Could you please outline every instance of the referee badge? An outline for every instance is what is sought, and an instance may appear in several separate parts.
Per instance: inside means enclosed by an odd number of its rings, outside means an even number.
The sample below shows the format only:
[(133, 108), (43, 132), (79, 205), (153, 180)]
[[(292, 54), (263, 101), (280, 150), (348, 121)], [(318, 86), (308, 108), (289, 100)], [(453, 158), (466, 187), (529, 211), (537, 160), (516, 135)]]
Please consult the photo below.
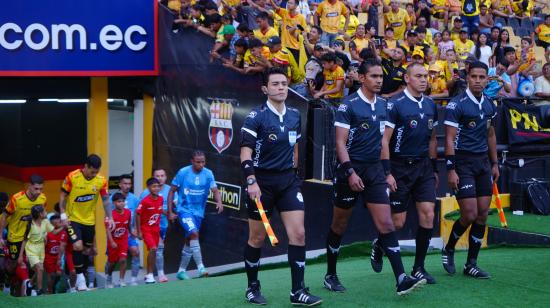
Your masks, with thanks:
[(369, 129), (369, 125), (368, 122), (364, 122), (361, 124), (361, 128), (365, 130), (368, 130)]
[(273, 133), (271, 134), (269, 134), (268, 138), (270, 141), (271, 142), (275, 142), (277, 139), (277, 135)]
[(415, 129), (417, 127), (418, 123), (416, 120), (411, 120), (409, 124), (410, 128)]
[(289, 134), (288, 134), (290, 146), (294, 146), (296, 144), (297, 140), (297, 132), (295, 131), (289, 131)]
[(471, 121), (468, 123), (468, 127), (472, 129), (476, 127), (477, 126), (476, 122), (472, 120), (473, 121)]

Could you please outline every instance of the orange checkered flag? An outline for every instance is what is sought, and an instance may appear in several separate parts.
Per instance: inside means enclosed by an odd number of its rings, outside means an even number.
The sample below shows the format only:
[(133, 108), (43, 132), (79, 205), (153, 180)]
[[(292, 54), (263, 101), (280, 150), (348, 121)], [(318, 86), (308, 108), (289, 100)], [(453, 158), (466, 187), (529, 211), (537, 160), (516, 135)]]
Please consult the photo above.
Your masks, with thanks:
[(255, 198), (255, 202), (259, 213), (265, 228), (271, 244), (273, 247), (277, 246), (279, 242), (271, 226), (262, 204), (262, 202), (257, 198)]
[(496, 183), (493, 183), (493, 194), (495, 197), (495, 203), (498, 210), (499, 217), (500, 221), (502, 227), (507, 228), (508, 228), (506, 218), (501, 204), (501, 200), (500, 200), (498, 188)]

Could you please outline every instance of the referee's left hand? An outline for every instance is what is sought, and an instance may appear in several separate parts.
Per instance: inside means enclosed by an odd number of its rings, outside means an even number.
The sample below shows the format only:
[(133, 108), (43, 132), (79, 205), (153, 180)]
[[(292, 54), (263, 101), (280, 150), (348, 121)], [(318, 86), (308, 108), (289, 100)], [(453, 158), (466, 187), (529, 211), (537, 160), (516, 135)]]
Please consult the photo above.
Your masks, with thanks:
[(500, 175), (499, 170), (498, 164), (494, 164), (492, 167), (492, 172), (493, 182), (497, 182), (499, 178)]
[(256, 183), (253, 184), (248, 186), (247, 190), (248, 192), (248, 194), (251, 200), (256, 200), (256, 199), (260, 200), (261, 196), (261, 191), (259, 185)]

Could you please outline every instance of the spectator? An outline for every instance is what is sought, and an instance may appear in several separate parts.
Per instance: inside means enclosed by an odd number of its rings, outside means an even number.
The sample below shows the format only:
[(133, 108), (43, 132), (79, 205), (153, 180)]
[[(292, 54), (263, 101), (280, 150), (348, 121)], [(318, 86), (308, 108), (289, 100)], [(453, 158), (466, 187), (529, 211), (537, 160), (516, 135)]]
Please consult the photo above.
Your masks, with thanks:
[(494, 0), (492, 4), (492, 13), (496, 16), (497, 16), (505, 18), (511, 17), (512, 19), (514, 16), (513, 11), (510, 5), (510, 1), (508, 0)]
[[(314, 14), (315, 25), (320, 26), (323, 31), (321, 38), (321, 43), (327, 46), (331, 47), (339, 34), (343, 35), (347, 30), (349, 22), (349, 12), (345, 5), (338, 0), (325, 0), (318, 5), (315, 16)], [(346, 20), (342, 30), (339, 29), (341, 15), (345, 16)]]
[(353, 38), (349, 44), (349, 48), (352, 60), (355, 60), (361, 62), (362, 60), (359, 54), (365, 48), (373, 49), (373, 53), (376, 48), (375, 44), (372, 38), (374, 34), (374, 27), (370, 27), (369, 31), (366, 32), (365, 25), (360, 24), (357, 28), (357, 30)]
[(425, 43), (429, 45), (433, 43), (433, 37), (432, 33), (429, 28), (429, 23), (425, 17), (421, 16), (417, 18), (417, 21), (416, 26), (414, 29), (419, 33), (420, 33), (419, 29), (425, 29)]
[[(343, 33), (342, 35), (344, 36), (345, 40), (349, 40), (355, 33), (357, 28), (360, 23), (358, 17), (355, 15), (350, 13), (349, 16), (349, 20), (347, 29), (345, 32), (344, 29), (347, 20), (345, 16), (343, 15), (340, 16), (340, 21), (339, 28)], [(346, 8), (350, 11), (349, 3), (346, 2)]]
[(205, 24), (207, 24), (210, 26), (203, 26), (199, 24), (195, 24), (193, 23), (189, 25), (194, 28), (199, 32), (216, 39), (221, 39), (221, 31), (223, 30), (222, 25), (222, 20), (220, 15), (218, 14), (213, 14), (211, 15), (207, 15)]
[(335, 106), (339, 104), (344, 94), (344, 83), (345, 75), (344, 71), (337, 63), (337, 58), (336, 54), (332, 53), (325, 53), (321, 58), (321, 62), (323, 67), (324, 83), (320, 91), (316, 91), (310, 88), (314, 98), (322, 98), (329, 99), (331, 103)]
[(449, 19), (449, 12), (450, 6), (448, 0), (432, 0), (431, 2), (433, 6), (432, 8), (433, 14), (434, 17), (440, 20), (443, 20), (443, 23), (444, 27), (447, 27), (449, 22), (448, 17)]
[(544, 99), (544, 101), (535, 102), (538, 104), (545, 105), (550, 105), (550, 63), (545, 63), (542, 69), (543, 75), (538, 77), (535, 81), (535, 90), (534, 95), (538, 98)]
[(312, 24), (312, 12), (310, 8), (307, 0), (299, 0), (298, 5), (298, 9), (299, 13), (303, 15), (305, 17), (306, 21), (308, 24)]
[(471, 50), (474, 46), (474, 42), (468, 39), (468, 32), (467, 28), (463, 28), (460, 33), (459, 39), (455, 40), (454, 41), (454, 48), (456, 51), (459, 58), (463, 60), (466, 59), (467, 55)]
[(321, 58), (325, 52), (324, 47), (318, 43), (314, 47), (312, 56), (308, 60), (305, 65), (306, 79), (309, 88), (312, 88), (318, 91), (321, 89), (324, 83), (323, 68), (321, 61)]
[(390, 53), (386, 53), (384, 50), (389, 49), (389, 50), (397, 48), (397, 41), (394, 37), (394, 33), (393, 28), (389, 27), (385, 29), (384, 39), (383, 37), (382, 45), (383, 55), (386, 56), (390, 57)]
[[(418, 3), (418, 7), (415, 14), (416, 14), (417, 25), (420, 26), (426, 27), (427, 29), (432, 27), (431, 18), (431, 10), (428, 6), (426, 0), (422, 0)], [(425, 24), (420, 24), (420, 18), (423, 17)], [(429, 37), (431, 38), (431, 34)]]
[[(375, 35), (378, 35), (378, 30), (379, 18), (378, 20), (379, 12), (379, 8), (381, 5), (381, 1), (379, 0), (363, 0), (363, 4), (362, 5), (364, 13), (366, 11), (368, 15), (368, 23), (375, 26), (376, 31)], [(388, 27), (388, 25), (385, 26)]]
[[(454, 16), (460, 16), (462, 12), (462, 0), (448, 0), (449, 6), (449, 18), (451, 18)], [(455, 18), (461, 20), (461, 24), (460, 26), (462, 29), (462, 20), (459, 18)]]
[(426, 64), (425, 63), (425, 55), (423, 51), (419, 48), (415, 48), (415, 49), (412, 54), (412, 62), (410, 63), (415, 63), (422, 64), (428, 71), (429, 66)]
[(470, 53), (474, 55), (480, 62), (484, 63), (489, 67), (491, 67), (490, 63), (490, 59), (492, 55), (492, 48), (487, 45), (487, 34), (483, 33), (482, 32), (479, 36), (477, 41), (475, 45), (471, 48)]
[(390, 49), (386, 52), (390, 55), (390, 59), (382, 59), (383, 75), (383, 82), (381, 91), (381, 95), (385, 97), (390, 97), (396, 94), (404, 89), (405, 85), (403, 77), (407, 70), (403, 66), (403, 62), (405, 58), (406, 51), (403, 47), (398, 47), (393, 49)]
[(491, 99), (496, 98), (502, 90), (506, 93), (510, 93), (512, 84), (510, 76), (506, 74), (506, 69), (509, 63), (506, 59), (503, 59), (502, 62), (497, 64), (496, 67), (490, 67), (488, 71), (488, 77), (489, 81), (487, 85), (484, 90), (484, 94)]
[(550, 14), (547, 14), (544, 19), (544, 23), (542, 23), (536, 28), (535, 32), (537, 33), (539, 46), (541, 46), (546, 50), (550, 45)]
[(417, 23), (416, 19), (416, 15), (413, 4), (411, 3), (407, 3), (405, 7), (405, 11), (406, 11), (410, 19), (410, 24), (412, 25), (416, 25)]
[[(244, 57), (247, 51), (248, 47), (247, 39), (241, 38), (235, 42), (234, 46), (235, 54), (235, 58), (227, 59), (222, 59), (223, 65), (228, 68), (232, 69), (240, 73), (245, 74), (244, 65)], [(243, 26), (245, 25), (240, 24)]]
[(450, 32), (451, 32), (451, 40), (454, 40), (452, 41), (459, 39), (460, 33), (462, 31), (464, 22), (459, 18), (455, 18), (453, 24), (453, 26)]
[(498, 41), (500, 36), (500, 27), (496, 26), (493, 26), (491, 29), (488, 44), (490, 46), (494, 49), (495, 45)]
[(304, 45), (306, 49), (306, 52), (308, 56), (312, 55), (313, 51), (315, 45), (319, 43), (323, 32), (321, 28), (315, 25), (311, 27), (311, 30), (307, 33), (302, 32), (302, 35), (304, 39)]
[(411, 30), (407, 32), (407, 36), (406, 41), (400, 44), (407, 52), (405, 55), (405, 59), (406, 63), (410, 63), (412, 60), (412, 52), (414, 51), (416, 44), (417, 46), (418, 35), (415, 30)]
[(395, 39), (399, 40), (404, 39), (405, 30), (406, 31), (411, 29), (411, 19), (409, 15), (405, 9), (399, 8), (399, 3), (395, 0), (391, 0), (390, 4), (392, 8), (384, 15), (385, 25), (393, 27)]
[(494, 22), (492, 14), (488, 11), (488, 9), (486, 5), (482, 3), (480, 6), (480, 14), (479, 16), (480, 20), (479, 29), (481, 33), (489, 34), (491, 32), (491, 28), (494, 26)]
[(442, 72), (442, 69), (439, 64), (431, 64), (429, 67), (428, 90), (431, 98), (444, 98), (449, 97), (449, 92), (447, 88), (447, 84), (445, 80), (444, 76)]
[(305, 74), (298, 66), (298, 61), (288, 49), (282, 46), (282, 42), (280, 38), (276, 36), (269, 39), (266, 45), (269, 49), (271, 56), (270, 56), (272, 65), (278, 67), (288, 70), (288, 74), (290, 82), (290, 87), (303, 96), (307, 96), (307, 89), (304, 84)]
[(534, 69), (536, 62), (534, 51), (534, 44), (533, 40), (529, 37), (521, 37), (521, 50), (519, 54), (519, 60), (520, 64), (517, 70), (517, 72), (527, 77), (532, 74), (532, 70)]
[(505, 49), (506, 47), (510, 47), (510, 42), (509, 33), (506, 29), (502, 29), (504, 30), (500, 31), (499, 38), (496, 43), (493, 44), (493, 59), (494, 57), (493, 63), (500, 63), (503, 58), (504, 58), (505, 54)]
[(264, 43), (264, 44), (267, 43), (268, 39), (273, 36), (279, 36), (279, 33), (274, 28), (270, 26), (269, 21), (269, 17), (268, 13), (264, 12), (259, 12), (256, 18), (256, 22), (258, 26), (258, 29), (253, 30), (254, 36)]
[(299, 59), (299, 52), (300, 48), (299, 37), (300, 33), (305, 30), (307, 26), (305, 18), (298, 10), (296, 3), (297, 0), (287, 0), (287, 9), (281, 8), (272, 0), (270, 0), (273, 7), (274, 7), (275, 11), (281, 18), (281, 34), (282, 46), (286, 48), (291, 52), (295, 59)]
[(433, 37), (433, 41), (431, 45), (430, 44), (430, 49), (432, 49), (434, 53), (437, 60), (440, 60), (439, 43), (442, 42), (442, 33), (440, 32), (436, 32)]
[(446, 58), (447, 51), (450, 50), (454, 49), (454, 43), (452, 39), (451, 41), (451, 35), (449, 30), (444, 30), (442, 33), (442, 41), (438, 44), (439, 56), (441, 60), (445, 60)]
[(243, 65), (244, 69), (244, 73), (249, 74), (259, 73), (262, 72), (270, 66), (268, 59), (270, 55), (269, 48), (265, 47), (261, 41), (257, 38), (249, 39), (248, 47), (249, 47), (244, 56), (244, 63)]
[[(445, 60), (446, 61), (441, 61), (440, 64), (443, 69), (444, 77), (445, 75), (445, 79), (448, 83), (453, 80), (452, 79), (454, 75), (455, 71), (458, 71), (459, 67), (455, 50), (454, 49), (450, 49), (446, 51)], [(448, 89), (451, 90), (451, 86), (448, 86)]]

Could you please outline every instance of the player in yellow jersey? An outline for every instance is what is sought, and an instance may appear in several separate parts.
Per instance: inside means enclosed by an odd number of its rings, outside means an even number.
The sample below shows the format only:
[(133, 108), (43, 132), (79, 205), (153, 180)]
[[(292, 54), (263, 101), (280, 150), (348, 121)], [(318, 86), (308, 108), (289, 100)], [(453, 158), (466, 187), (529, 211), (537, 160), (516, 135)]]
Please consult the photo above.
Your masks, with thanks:
[(22, 245), (27, 227), (28, 223), (27, 219), (31, 213), (31, 208), (35, 205), (46, 205), (46, 196), (42, 193), (44, 185), (44, 181), (42, 177), (38, 175), (31, 175), (30, 182), (26, 190), (18, 192), (12, 196), (6, 208), (4, 213), (0, 215), (0, 236), (2, 233), (7, 225), (8, 231), (7, 243), (0, 237), (0, 248), (7, 244), (9, 250), (9, 259), (7, 263), (7, 269), (8, 275), (17, 277), (18, 282), (22, 282), (21, 287), (21, 295), (25, 295), (27, 286), (28, 276), (28, 271), (24, 261), (19, 265), (17, 261), (21, 252)]
[(106, 222), (111, 230), (114, 225), (111, 214), (111, 205), (109, 201), (107, 179), (98, 174), (101, 164), (101, 158), (95, 154), (91, 154), (87, 159), (83, 169), (78, 169), (69, 173), (62, 184), (59, 205), (60, 205), (61, 219), (66, 223), (68, 219), (68, 227), (69, 239), (73, 247), (73, 260), (77, 276), (76, 286), (78, 291), (83, 291), (87, 290), (86, 281), (84, 276), (84, 272), (87, 267), (85, 263), (89, 260), (88, 256), (93, 255), (95, 236), (96, 208), (99, 197), (102, 199), (105, 213)]
[(411, 30), (411, 19), (407, 11), (399, 7), (399, 2), (392, 0), (390, 4), (391, 8), (384, 16), (385, 27), (392, 27), (394, 31), (394, 35), (395, 39), (400, 40), (404, 39), (404, 35), (406, 30)]

